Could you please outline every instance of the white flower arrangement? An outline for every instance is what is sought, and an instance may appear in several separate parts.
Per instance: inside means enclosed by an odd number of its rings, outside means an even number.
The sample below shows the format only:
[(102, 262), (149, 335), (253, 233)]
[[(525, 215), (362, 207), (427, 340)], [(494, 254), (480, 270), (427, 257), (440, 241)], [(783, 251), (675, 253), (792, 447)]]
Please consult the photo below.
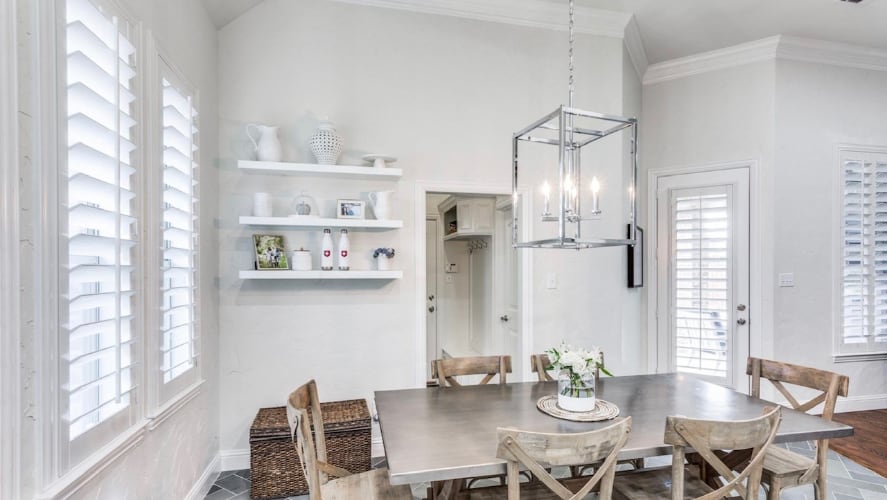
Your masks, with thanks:
[(547, 349), (547, 353), (551, 364), (550, 368), (569, 375), (570, 383), (565, 389), (572, 393), (577, 391), (576, 397), (581, 396), (577, 392), (586, 390), (583, 380), (591, 377), (596, 369), (609, 376), (613, 375), (602, 365), (602, 355), (600, 349), (594, 345), (591, 349), (575, 348), (563, 342), (559, 347)]

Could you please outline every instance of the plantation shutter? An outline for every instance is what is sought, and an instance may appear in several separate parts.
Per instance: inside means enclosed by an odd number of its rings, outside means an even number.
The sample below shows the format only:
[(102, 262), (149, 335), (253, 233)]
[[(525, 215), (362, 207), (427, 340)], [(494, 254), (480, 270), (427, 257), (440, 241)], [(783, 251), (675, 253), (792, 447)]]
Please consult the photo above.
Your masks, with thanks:
[(192, 95), (173, 83), (174, 78), (170, 69), (164, 65), (164, 77), (162, 81), (163, 131), (163, 277), (162, 368), (164, 384), (170, 382), (194, 367), (196, 362), (196, 253), (197, 233), (195, 212), (197, 183), (195, 176), (198, 149), (196, 111)]
[(67, 257), (67, 321), (63, 323), (67, 336), (62, 353), (67, 364), (66, 382), (63, 388), (67, 396), (67, 434), (72, 441), (130, 406), (135, 383), (133, 370), (136, 363), (133, 348), (136, 339), (133, 316), (135, 295), (134, 257), (137, 243), (137, 219), (134, 185), (136, 142), (135, 98), (134, 88), (136, 51), (130, 27), (123, 21), (100, 10), (88, 0), (66, 0), (67, 146), (67, 193), (64, 209), (67, 213), (66, 251)]
[(842, 261), (843, 267), (842, 284), (843, 290), (842, 313), (843, 320), (842, 343), (850, 349), (860, 351), (885, 349), (887, 341), (887, 155), (846, 151), (842, 153), (843, 185), (843, 246)]
[(729, 242), (730, 228), (730, 212), (727, 186), (673, 191), (671, 206), (674, 250), (672, 268), (673, 323), (677, 371), (695, 373), (725, 379), (727, 375), (728, 345), (730, 270)]

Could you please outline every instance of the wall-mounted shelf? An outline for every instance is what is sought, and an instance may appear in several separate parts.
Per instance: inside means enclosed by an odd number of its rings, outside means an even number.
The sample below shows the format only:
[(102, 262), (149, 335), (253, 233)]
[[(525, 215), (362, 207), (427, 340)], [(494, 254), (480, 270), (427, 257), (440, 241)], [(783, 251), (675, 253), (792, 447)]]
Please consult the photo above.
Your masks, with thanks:
[(245, 280), (249, 279), (276, 280), (305, 279), (316, 280), (320, 279), (341, 280), (366, 279), (382, 279), (386, 280), (401, 279), (403, 275), (402, 270), (380, 271), (373, 270), (325, 271), (320, 270), (314, 271), (270, 270), (264, 270), (260, 271), (252, 270), (240, 270), (239, 275), (240, 279)]
[(491, 232), (470, 232), (466, 233), (462, 232), (458, 232), (450, 234), (443, 236), (443, 241), (460, 240), (469, 240), (476, 239), (479, 237), (491, 237)]
[(299, 163), (238, 160), (238, 167), (242, 172), (266, 175), (314, 175), (341, 178), (352, 178), (386, 180), (398, 180), (402, 175), (402, 170), (398, 168), (377, 168), (369, 166), (327, 165)]
[(397, 220), (355, 219), (320, 218), (264, 217), (244, 216), (240, 216), (239, 221), (240, 225), (259, 226), (278, 226), (301, 227), (335, 227), (359, 229), (361, 228), (374, 229), (398, 229), (403, 227), (403, 221)]

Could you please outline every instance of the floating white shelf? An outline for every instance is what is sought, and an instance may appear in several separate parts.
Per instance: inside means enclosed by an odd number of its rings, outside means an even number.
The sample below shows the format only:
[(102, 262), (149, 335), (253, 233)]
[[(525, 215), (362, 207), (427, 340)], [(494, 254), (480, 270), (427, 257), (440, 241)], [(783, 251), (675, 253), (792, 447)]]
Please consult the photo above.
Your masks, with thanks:
[(443, 236), (443, 241), (460, 240), (465, 240), (474, 239), (480, 237), (490, 237), (492, 233), (488, 232), (458, 232)]
[(261, 226), (280, 226), (303, 227), (329, 227), (383, 229), (397, 229), (403, 227), (403, 221), (399, 220), (352, 219), (320, 218), (313, 218), (305, 217), (301, 218), (283, 217), (266, 217), (240, 216), (239, 221), (240, 225)]
[(308, 174), (344, 178), (354, 178), (388, 180), (396, 180), (402, 176), (402, 170), (398, 168), (376, 168), (369, 166), (329, 165), (281, 162), (238, 160), (238, 167), (242, 172), (269, 175), (303, 175)]
[(362, 279), (383, 279), (388, 280), (401, 279), (403, 275), (402, 270), (380, 271), (373, 270), (325, 271), (320, 270), (314, 271), (270, 270), (240, 270), (239, 275), (241, 280), (252, 279), (274, 280), (305, 279), (317, 280), (322, 279), (339, 280)]

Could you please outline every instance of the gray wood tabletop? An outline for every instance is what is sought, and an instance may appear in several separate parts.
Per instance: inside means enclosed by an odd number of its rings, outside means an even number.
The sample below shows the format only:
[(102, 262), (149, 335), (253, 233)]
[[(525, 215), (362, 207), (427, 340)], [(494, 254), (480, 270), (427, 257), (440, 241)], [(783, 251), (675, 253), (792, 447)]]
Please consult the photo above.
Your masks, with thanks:
[[(476, 386), (376, 391), (375, 398), (392, 485), (506, 473), (505, 463), (496, 458), (496, 427), (515, 427), (532, 431), (565, 433), (586, 431), (607, 426), (609, 422), (582, 423), (558, 419), (543, 413), (535, 407), (539, 398), (556, 392), (556, 382), (529, 382)], [(597, 396), (618, 405), (622, 416), (631, 416), (633, 420), (631, 436), (618, 458), (627, 459), (670, 454), (671, 448), (662, 442), (666, 416), (679, 415), (695, 418), (721, 420), (739, 420), (760, 416), (768, 402), (684, 374), (658, 374), (601, 378), (597, 384)], [(852, 427), (785, 408), (776, 441), (787, 442), (850, 436), (853, 432)]]

